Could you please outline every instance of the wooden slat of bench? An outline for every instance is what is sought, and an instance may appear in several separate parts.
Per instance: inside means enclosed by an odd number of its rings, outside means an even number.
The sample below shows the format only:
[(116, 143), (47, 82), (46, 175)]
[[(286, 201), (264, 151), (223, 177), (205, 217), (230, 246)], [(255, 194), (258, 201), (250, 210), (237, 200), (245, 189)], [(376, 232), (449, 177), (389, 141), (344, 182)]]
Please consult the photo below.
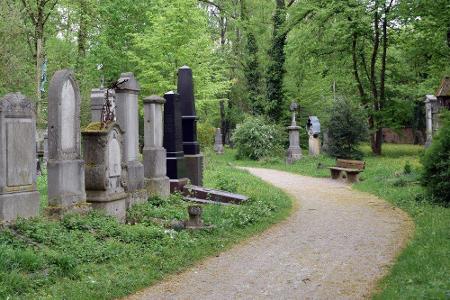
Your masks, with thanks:
[(336, 167), (342, 168), (351, 169), (363, 170), (365, 167), (365, 163), (364, 161), (352, 160), (337, 159), (336, 162)]
[(343, 167), (329, 167), (329, 169), (337, 170), (341, 171), (352, 172), (363, 172), (363, 170), (359, 169), (341, 168)]

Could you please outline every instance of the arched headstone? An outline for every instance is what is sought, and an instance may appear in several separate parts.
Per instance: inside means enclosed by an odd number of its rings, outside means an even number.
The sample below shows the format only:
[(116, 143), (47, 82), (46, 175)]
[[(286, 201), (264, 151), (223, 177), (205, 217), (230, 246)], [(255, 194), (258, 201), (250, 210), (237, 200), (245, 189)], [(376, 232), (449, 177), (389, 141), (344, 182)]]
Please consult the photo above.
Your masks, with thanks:
[(53, 213), (60, 213), (73, 208), (80, 208), (81, 204), (85, 203), (86, 198), (84, 184), (84, 163), (81, 158), (80, 131), (80, 108), (81, 98), (78, 85), (71, 70), (65, 69), (56, 72), (51, 80), (49, 89), (48, 110), (48, 161), (47, 165), (48, 171), (48, 198), (49, 206)]

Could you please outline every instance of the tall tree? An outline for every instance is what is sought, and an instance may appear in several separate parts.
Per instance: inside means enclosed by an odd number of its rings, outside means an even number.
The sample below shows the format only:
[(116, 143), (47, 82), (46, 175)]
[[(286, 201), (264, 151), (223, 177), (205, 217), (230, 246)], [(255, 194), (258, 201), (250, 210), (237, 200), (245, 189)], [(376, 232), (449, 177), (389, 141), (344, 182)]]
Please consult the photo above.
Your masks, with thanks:
[(35, 65), (36, 103), (37, 119), (40, 120), (41, 87), (42, 66), (44, 55), (44, 47), (45, 39), (44, 41), (45, 26), (50, 16), (59, 0), (38, 0), (34, 1), (28, 0), (20, 0), (26, 13), (27, 21), (31, 23), (33, 27), (33, 31), (29, 34), (29, 43), (34, 46), (29, 48), (31, 48), (35, 59)]

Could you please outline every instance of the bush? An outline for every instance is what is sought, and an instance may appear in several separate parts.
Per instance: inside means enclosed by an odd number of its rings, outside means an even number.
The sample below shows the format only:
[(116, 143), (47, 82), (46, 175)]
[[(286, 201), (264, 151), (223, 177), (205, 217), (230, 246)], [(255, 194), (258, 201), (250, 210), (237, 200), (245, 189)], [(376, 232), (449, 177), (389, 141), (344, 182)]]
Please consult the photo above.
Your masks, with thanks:
[(211, 147), (214, 143), (215, 132), (215, 128), (208, 123), (198, 123), (197, 126), (197, 133), (198, 141), (202, 149), (203, 149), (207, 147)]
[(283, 151), (283, 146), (286, 134), (282, 128), (276, 125), (270, 124), (261, 118), (253, 117), (249, 117), (242, 123), (238, 125), (232, 136), (232, 140), (237, 150), (237, 158), (248, 158), (254, 160), (258, 160), (267, 157), (280, 155)]
[(450, 113), (446, 113), (442, 118), (442, 126), (434, 138), (432, 144), (427, 150), (422, 158), (423, 170), (421, 181), (427, 191), (436, 201), (449, 205), (450, 203)]
[(328, 129), (329, 139), (329, 154), (338, 158), (361, 159), (363, 154), (359, 149), (360, 142), (365, 141), (368, 134), (366, 116), (364, 112), (360, 107), (353, 104), (348, 100), (343, 98), (337, 100), (334, 104), (330, 117), (330, 121)]

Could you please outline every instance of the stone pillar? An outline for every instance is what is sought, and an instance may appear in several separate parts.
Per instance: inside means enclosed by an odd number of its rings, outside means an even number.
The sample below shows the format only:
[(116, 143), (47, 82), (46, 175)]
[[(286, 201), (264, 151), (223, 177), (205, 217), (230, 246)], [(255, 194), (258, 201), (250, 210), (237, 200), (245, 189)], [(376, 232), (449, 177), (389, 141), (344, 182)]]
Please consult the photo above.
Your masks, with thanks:
[(166, 175), (167, 170), (166, 165), (166, 149), (163, 148), (163, 106), (166, 101), (164, 98), (157, 96), (151, 96), (144, 99), (144, 147), (143, 151), (144, 161), (144, 169), (145, 185), (149, 195), (155, 195), (165, 197), (169, 196), (170, 192), (170, 186), (169, 179)]
[(202, 185), (203, 179), (203, 156), (200, 152), (200, 148), (197, 139), (197, 119), (195, 108), (195, 102), (193, 81), (192, 70), (186, 66), (182, 66), (178, 72), (178, 84), (177, 86), (180, 97), (181, 105), (183, 142), (183, 150), (185, 155), (186, 171), (186, 175), (194, 185)]
[(217, 154), (223, 154), (224, 152), (224, 148), (222, 142), (222, 136), (221, 129), (219, 128), (217, 128), (215, 133), (215, 137), (214, 150)]
[(122, 155), (125, 166), (125, 189), (129, 195), (129, 199), (127, 207), (136, 203), (143, 203), (148, 199), (144, 187), (144, 169), (143, 165), (138, 158), (139, 136), (138, 113), (138, 96), (140, 89), (139, 85), (132, 73), (122, 73), (118, 81), (118, 86), (115, 91), (116, 101), (116, 113), (117, 123), (123, 131), (124, 150)]
[(302, 159), (302, 154), (299, 141), (299, 132), (300, 128), (296, 123), (296, 111), (298, 106), (296, 103), (292, 103), (290, 109), (292, 112), (292, 119), (291, 124), (292, 125), (287, 128), (289, 133), (289, 142), (290, 144), (287, 153), (286, 159), (287, 163), (291, 164), (298, 160)]
[(426, 95), (425, 101), (426, 119), (426, 140), (425, 147), (429, 147), (431, 144), (434, 133), (437, 129), (436, 111), (438, 111), (438, 108), (436, 108), (438, 105), (437, 97), (433, 95)]
[(48, 174), (48, 194), (49, 212), (59, 214), (69, 210), (81, 208), (86, 202), (84, 172), (84, 162), (81, 158), (80, 129), (80, 103), (81, 99), (78, 85), (74, 78), (72, 71), (65, 69), (56, 72), (51, 80), (49, 88), (48, 113), (48, 151), (49, 159), (47, 164)]
[(128, 197), (124, 190), (123, 184), (122, 155), (123, 150), (122, 132), (116, 123), (109, 123), (105, 128), (101, 128), (94, 123), (82, 132), (83, 140), (83, 155), (86, 166), (85, 171), (85, 181), (87, 200), (91, 204), (94, 209), (102, 210), (107, 214), (116, 217), (119, 221), (124, 222), (126, 218), (126, 201)]
[(185, 162), (184, 157), (182, 137), (182, 123), (181, 116), (179, 95), (171, 91), (165, 94), (164, 97), (166, 101), (164, 105), (164, 126), (163, 145), (166, 150), (167, 175), (170, 179), (171, 191), (179, 189), (183, 184), (187, 183)]
[(27, 218), (39, 215), (39, 207), (40, 201), (36, 186), (36, 147), (35, 143), (36, 131), (36, 120), (33, 104), (20, 93), (9, 94), (0, 99), (0, 223), (13, 221), (20, 217)]

